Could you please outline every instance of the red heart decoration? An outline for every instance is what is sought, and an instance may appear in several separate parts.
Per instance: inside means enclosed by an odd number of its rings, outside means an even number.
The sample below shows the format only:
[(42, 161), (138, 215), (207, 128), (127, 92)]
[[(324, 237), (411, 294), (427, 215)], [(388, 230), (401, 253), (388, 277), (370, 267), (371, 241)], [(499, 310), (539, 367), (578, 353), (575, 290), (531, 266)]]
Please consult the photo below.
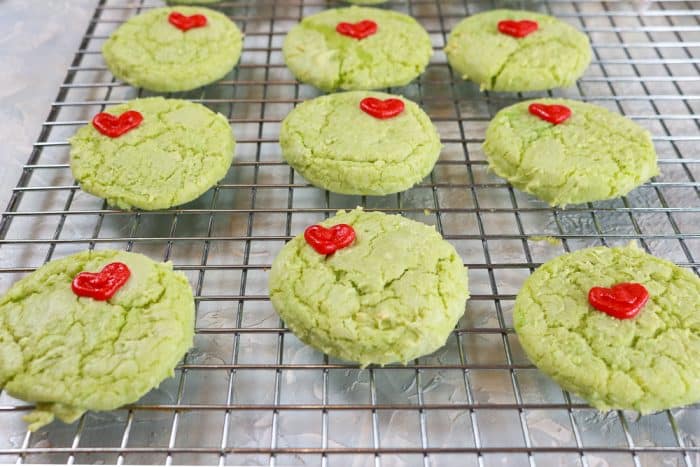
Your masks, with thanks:
[(536, 21), (528, 20), (522, 20), (518, 21), (514, 20), (504, 20), (498, 22), (498, 30), (502, 33), (517, 38), (522, 38), (538, 30), (539, 26)]
[(119, 262), (107, 264), (99, 273), (82, 272), (75, 276), (71, 285), (73, 292), (77, 295), (83, 297), (89, 297), (101, 301), (109, 300), (128, 280), (131, 274), (130, 270), (126, 264)]
[(531, 103), (528, 108), (529, 113), (536, 116), (541, 119), (549, 122), (555, 125), (557, 125), (568, 119), (572, 114), (571, 109), (566, 106), (557, 104), (549, 105), (538, 103)]
[(93, 126), (102, 134), (112, 138), (116, 138), (137, 127), (142, 123), (143, 119), (142, 114), (135, 110), (131, 110), (116, 116), (103, 112), (96, 114), (92, 121)]
[(636, 316), (647, 302), (649, 298), (649, 294), (646, 288), (642, 284), (636, 283), (620, 283), (610, 288), (596, 287), (591, 288), (588, 295), (588, 301), (594, 308), (618, 319), (629, 319)]
[(352, 244), (355, 239), (355, 232), (352, 226), (345, 224), (338, 224), (330, 228), (327, 228), (320, 225), (313, 225), (308, 227), (304, 233), (304, 237), (307, 243), (319, 253), (323, 255), (329, 255), (340, 249), (344, 248)]
[(172, 12), (168, 17), (169, 23), (183, 31), (188, 31), (189, 29), (203, 27), (207, 25), (207, 17), (201, 14), (196, 14), (188, 16), (182, 14), (178, 12)]
[(341, 34), (347, 36), (360, 40), (376, 33), (378, 29), (377, 23), (371, 20), (363, 20), (356, 23), (341, 22), (337, 24), (336, 31)]
[(401, 99), (391, 98), (384, 100), (372, 97), (368, 97), (361, 100), (360, 105), (361, 110), (374, 117), (380, 119), (386, 119), (394, 117), (400, 114), (404, 111), (405, 105)]

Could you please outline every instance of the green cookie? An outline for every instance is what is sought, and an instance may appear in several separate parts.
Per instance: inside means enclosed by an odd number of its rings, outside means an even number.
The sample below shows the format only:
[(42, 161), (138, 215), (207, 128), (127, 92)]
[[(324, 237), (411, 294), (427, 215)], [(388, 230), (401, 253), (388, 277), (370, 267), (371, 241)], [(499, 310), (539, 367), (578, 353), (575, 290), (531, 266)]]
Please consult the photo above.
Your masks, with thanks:
[(406, 362), (432, 352), (442, 346), (464, 311), (468, 290), (466, 269), (456, 251), (433, 227), (398, 216), (376, 212), (366, 213), (359, 208), (350, 212), (341, 212), (320, 224), (327, 227), (345, 223), (352, 226), (357, 234), (354, 243), (328, 256), (317, 253), (300, 234), (288, 243), (274, 260), (270, 275), (270, 295), (273, 306), (299, 339), (327, 354), (366, 365), (374, 363)]
[[(567, 390), (578, 394), (599, 410), (620, 409), (633, 409), (643, 414), (700, 401), (700, 279), (691, 271), (647, 254), (633, 244), (626, 247), (611, 248), (601, 247), (585, 249), (553, 259), (537, 269), (525, 283), (516, 300), (514, 308), (514, 323), (521, 345), (533, 363)], [(590, 306), (587, 297), (591, 287), (607, 287), (626, 282), (640, 283), (649, 291), (649, 300), (635, 318), (622, 320), (610, 316)]]
[(233, 159), (235, 141), (226, 118), (201, 105), (182, 100), (166, 99), (158, 97), (133, 100), (121, 105), (107, 108), (105, 112), (117, 116), (128, 110), (135, 110), (143, 114), (143, 121), (139, 126), (116, 138), (106, 136), (97, 131), (92, 123), (80, 128), (71, 139), (70, 163), (73, 174), (84, 191), (106, 199), (109, 204), (123, 209), (138, 208), (148, 210), (161, 209), (179, 205), (197, 198), (225, 176)]
[[(240, 57), (242, 46), (242, 35), (234, 23), (221, 13), (204, 8), (182, 6), (174, 8), (159, 8), (150, 10), (130, 19), (113, 32), (103, 46), (102, 51), (106, 64), (116, 77), (132, 85), (159, 92), (174, 92), (191, 90), (221, 79), (232, 69)], [(207, 25), (183, 31), (169, 23), (168, 18), (173, 11), (188, 16), (199, 14), (206, 16)]]
[[(538, 197), (553, 206), (559, 206), (614, 198), (624, 195), (659, 173), (655, 150), (649, 133), (629, 119), (598, 106), (571, 100), (559, 99), (537, 99), (516, 104), (500, 110), (488, 126), (484, 148), (491, 169), (498, 175), (508, 180), (514, 187)], [(561, 124), (554, 125), (528, 112), (528, 107), (532, 103), (565, 105), (571, 109), (572, 116)]]
[[(363, 90), (406, 85), (423, 72), (432, 54), (431, 41), (426, 31), (411, 17), (392, 11), (352, 6), (348, 8), (332, 9), (307, 17), (290, 31), (284, 41), (283, 52), (287, 66), (300, 81), (311, 84), (325, 91), (340, 89), (349, 90)], [(357, 23), (365, 20), (374, 21), (377, 25), (377, 32), (362, 39), (358, 39), (336, 32), (338, 23)]]
[[(403, 191), (417, 183), (430, 173), (440, 154), (441, 146), (439, 135), (428, 117), (415, 103), (402, 97), (376, 92), (354, 91), (323, 96), (301, 103), (283, 120), (280, 139), (283, 155), (287, 162), (313, 184), (336, 193), (368, 195), (381, 195)], [(405, 105), (404, 111), (394, 117), (385, 119), (376, 118), (360, 109), (360, 102), (367, 97), (382, 99), (400, 99)]]
[[(565, 23), (553, 17), (526, 11), (508, 10), (494, 10), (464, 18), (451, 32), (445, 50), (449, 63), (464, 79), (478, 82), (482, 90), (506, 91), (511, 92), (545, 90), (553, 88), (571, 86), (582, 75), (589, 64), (592, 56), (587, 36)], [(498, 23), (502, 20), (527, 20), (536, 21), (539, 27), (536, 31), (522, 38), (516, 38), (498, 31)]]
[[(173, 375), (173, 368), (193, 343), (194, 303), (191, 287), (183, 274), (173, 272), (171, 263), (157, 263), (140, 254), (108, 251), (87, 251), (50, 262), (13, 285), (0, 301), (0, 387), (13, 397), (36, 403), (36, 410), (25, 418), (33, 431), (51, 422), (55, 416), (67, 423), (74, 421), (88, 410), (111, 410), (135, 401), (166, 378)], [(127, 265), (131, 273), (127, 282), (107, 302), (78, 296), (71, 290), (71, 282), (80, 272), (99, 272), (106, 264), (120, 262)]]

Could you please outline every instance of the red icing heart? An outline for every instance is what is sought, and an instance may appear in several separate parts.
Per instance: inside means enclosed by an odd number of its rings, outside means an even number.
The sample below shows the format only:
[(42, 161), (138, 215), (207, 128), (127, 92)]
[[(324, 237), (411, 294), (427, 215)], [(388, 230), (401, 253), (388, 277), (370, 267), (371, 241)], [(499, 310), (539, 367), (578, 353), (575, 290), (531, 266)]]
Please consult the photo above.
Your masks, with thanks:
[(360, 40), (376, 33), (378, 29), (377, 23), (371, 20), (363, 20), (356, 23), (341, 22), (337, 24), (336, 31), (341, 34)]
[(401, 99), (391, 98), (384, 100), (372, 97), (368, 97), (361, 100), (360, 105), (361, 110), (374, 117), (380, 119), (386, 119), (394, 117), (400, 114), (404, 111), (405, 105)]
[(128, 280), (131, 274), (128, 266), (120, 262), (115, 262), (106, 265), (99, 273), (82, 272), (75, 276), (71, 285), (73, 292), (77, 295), (83, 297), (89, 297), (101, 301), (109, 300)]
[(345, 224), (338, 224), (330, 228), (326, 228), (320, 225), (313, 225), (308, 227), (304, 233), (304, 237), (307, 243), (319, 253), (323, 255), (329, 255), (333, 253), (337, 250), (342, 249), (352, 244), (355, 239), (355, 232), (352, 226)]
[(563, 105), (548, 105), (537, 103), (531, 103), (528, 108), (529, 113), (536, 116), (541, 119), (556, 125), (561, 123), (568, 119), (572, 114), (571, 109)]
[(588, 295), (588, 301), (594, 308), (618, 319), (629, 319), (636, 316), (647, 302), (649, 298), (649, 294), (646, 288), (642, 284), (636, 283), (620, 283), (610, 288), (596, 287), (591, 288)]
[(528, 20), (522, 20), (518, 21), (514, 20), (504, 20), (498, 22), (498, 29), (501, 33), (518, 38), (523, 38), (538, 30), (539, 26), (536, 21)]
[(168, 21), (174, 26), (183, 31), (188, 31), (189, 29), (203, 27), (207, 25), (207, 17), (201, 14), (196, 14), (188, 16), (182, 14), (178, 12), (172, 12), (168, 17)]
[(135, 110), (131, 110), (121, 114), (118, 117), (104, 112), (99, 113), (93, 118), (92, 123), (95, 128), (102, 134), (112, 138), (118, 137), (139, 126), (143, 120), (142, 114)]

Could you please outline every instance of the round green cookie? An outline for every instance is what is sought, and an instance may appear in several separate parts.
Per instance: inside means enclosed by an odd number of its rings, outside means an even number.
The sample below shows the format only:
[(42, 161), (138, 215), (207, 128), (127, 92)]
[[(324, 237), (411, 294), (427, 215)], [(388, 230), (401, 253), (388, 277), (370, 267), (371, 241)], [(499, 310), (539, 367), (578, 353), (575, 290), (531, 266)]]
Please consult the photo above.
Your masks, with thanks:
[[(589, 248), (555, 258), (537, 269), (525, 283), (514, 304), (514, 325), (523, 348), (533, 363), (567, 390), (578, 394), (599, 410), (631, 409), (647, 413), (700, 401), (700, 279), (691, 271), (645, 253), (633, 244), (626, 247), (611, 248), (603, 247)], [(649, 300), (634, 319), (620, 320), (595, 309), (587, 301), (588, 292), (593, 286), (607, 287), (626, 282), (642, 283), (649, 291)]]
[[(242, 35), (236, 25), (221, 13), (205, 8), (181, 6), (174, 8), (159, 8), (150, 10), (130, 19), (113, 32), (103, 46), (102, 51), (106, 64), (116, 77), (132, 85), (159, 92), (174, 92), (191, 90), (221, 79), (232, 69), (240, 57), (242, 45)], [(183, 31), (169, 23), (168, 18), (173, 11), (188, 16), (199, 14), (206, 16), (207, 25)]]
[[(561, 99), (537, 99), (516, 104), (499, 111), (487, 128), (484, 149), (491, 169), (498, 175), (508, 180), (514, 187), (538, 197), (554, 207), (620, 197), (659, 173), (656, 154), (649, 132), (628, 119), (601, 107), (577, 101)], [(572, 111), (572, 116), (561, 124), (554, 125), (529, 113), (528, 106), (534, 102), (550, 105), (555, 104), (568, 106)]]
[[(307, 17), (290, 31), (284, 41), (283, 52), (287, 66), (300, 81), (311, 84), (325, 91), (340, 89), (351, 90), (363, 90), (406, 85), (423, 72), (432, 54), (431, 41), (426, 31), (412, 18), (403, 14), (387, 10), (352, 6), (348, 8), (332, 9)], [(377, 32), (363, 39), (357, 39), (338, 33), (335, 28), (340, 22), (355, 23), (369, 19), (377, 23)]]
[(327, 256), (317, 253), (300, 234), (284, 246), (272, 264), (269, 285), (272, 304), (288, 326), (300, 340), (330, 355), (365, 365), (375, 363), (406, 362), (432, 352), (441, 347), (463, 313), (468, 296), (467, 271), (455, 249), (432, 227), (400, 216), (376, 212), (366, 213), (359, 208), (349, 212), (341, 212), (320, 224), (326, 227), (344, 223), (352, 226), (357, 234), (354, 243)]
[[(140, 254), (106, 250), (102, 251), (87, 251), (50, 262), (14, 284), (0, 300), (0, 387), (13, 397), (36, 403), (36, 410), (25, 417), (32, 431), (52, 421), (55, 416), (67, 423), (74, 421), (88, 410), (111, 410), (135, 401), (166, 378), (173, 375), (173, 368), (193, 343), (194, 301), (191, 288), (184, 274), (173, 272), (171, 263), (157, 263)], [(106, 264), (120, 261), (129, 267), (132, 276), (108, 301), (98, 301), (88, 297), (79, 297), (71, 290), (71, 282), (80, 272), (99, 272)]]
[[(305, 102), (296, 107), (283, 121), (280, 134), (280, 139), (283, 155), (287, 162), (313, 184), (336, 193), (368, 195), (381, 195), (403, 191), (417, 183), (430, 173), (440, 154), (441, 146), (439, 135), (428, 117), (415, 103), (402, 97), (376, 92), (354, 91), (322, 96)], [(401, 114), (387, 119), (378, 119), (360, 109), (360, 102), (367, 97), (373, 97), (383, 100), (391, 98), (403, 100), (405, 107)]]
[[(591, 50), (587, 36), (565, 23), (553, 17), (526, 11), (508, 10), (494, 10), (464, 18), (451, 32), (445, 50), (449, 63), (464, 79), (479, 82), (481, 90), (507, 91), (511, 92), (545, 90), (553, 88), (571, 86), (583, 73), (591, 61)], [(499, 32), (498, 23), (502, 20), (526, 20), (537, 21), (539, 29), (523, 38), (516, 38)]]
[(197, 198), (225, 176), (233, 159), (235, 141), (226, 118), (201, 105), (182, 100), (166, 99), (158, 97), (133, 100), (121, 105), (107, 108), (105, 112), (117, 116), (134, 109), (143, 115), (143, 121), (139, 126), (116, 138), (106, 136), (97, 131), (91, 123), (79, 129), (71, 139), (70, 164), (73, 174), (84, 191), (106, 199), (109, 204), (123, 209), (138, 208), (148, 210), (161, 209), (179, 205)]

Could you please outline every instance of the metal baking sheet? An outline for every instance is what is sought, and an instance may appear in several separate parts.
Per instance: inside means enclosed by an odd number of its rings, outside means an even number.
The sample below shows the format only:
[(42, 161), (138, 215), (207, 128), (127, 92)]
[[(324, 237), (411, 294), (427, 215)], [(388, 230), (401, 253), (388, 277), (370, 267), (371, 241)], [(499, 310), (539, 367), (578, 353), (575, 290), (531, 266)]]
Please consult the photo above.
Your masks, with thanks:
[[(31, 406), (0, 393), (0, 463), (184, 464), (354, 466), (578, 466), (700, 465), (700, 405), (640, 417), (628, 412), (599, 413), (546, 378), (525, 357), (512, 328), (512, 302), (524, 279), (541, 263), (564, 252), (594, 245), (615, 245), (635, 240), (649, 252), (698, 271), (700, 252), (700, 116), (700, 1), (673, 0), (641, 2), (574, 0), (548, 0), (532, 2), (408, 0), (389, 2), (382, 6), (411, 14), (428, 29), (436, 51), (426, 72), (410, 86), (388, 90), (419, 101), (438, 127), (445, 147), (431, 176), (405, 193), (382, 197), (341, 196), (312, 187), (282, 161), (277, 139), (280, 121), (297, 103), (319, 94), (313, 87), (298, 84), (282, 62), (281, 46), (285, 33), (304, 16), (341, 4), (319, 0), (235, 0), (217, 4), (246, 34), (241, 63), (220, 82), (195, 91), (171, 95), (200, 102), (228, 117), (238, 140), (236, 159), (227, 177), (203, 197), (180, 208), (154, 212), (120, 212), (78, 189), (68, 167), (67, 137), (107, 105), (152, 94), (116, 81), (105, 67), (99, 49), (109, 34), (124, 20), (161, 1), (100, 0), (54, 102), (47, 103), (48, 116), (0, 221), (0, 290), (49, 260), (89, 248), (122, 248), (172, 262), (189, 277), (197, 297), (196, 344), (176, 369), (176, 375), (136, 403), (115, 412), (89, 413), (72, 425), (55, 423), (30, 435), (21, 419)], [(290, 237), (339, 209), (359, 206), (403, 215), (434, 225), (455, 245), (469, 269), (472, 296), (462, 319), (442, 350), (403, 366), (365, 369), (327, 357), (302, 344), (287, 330), (268, 302), (267, 273), (275, 254)], [(622, 199), (554, 209), (516, 190), (488, 172), (481, 146), (487, 121), (501, 108), (527, 97), (563, 96), (595, 103), (626, 115), (653, 132), (662, 174)], [(449, 30), (464, 16), (499, 7), (523, 8), (555, 15), (589, 34), (594, 49), (594, 62), (574, 88), (544, 93), (511, 94), (485, 93), (451, 73), (442, 50)]]

